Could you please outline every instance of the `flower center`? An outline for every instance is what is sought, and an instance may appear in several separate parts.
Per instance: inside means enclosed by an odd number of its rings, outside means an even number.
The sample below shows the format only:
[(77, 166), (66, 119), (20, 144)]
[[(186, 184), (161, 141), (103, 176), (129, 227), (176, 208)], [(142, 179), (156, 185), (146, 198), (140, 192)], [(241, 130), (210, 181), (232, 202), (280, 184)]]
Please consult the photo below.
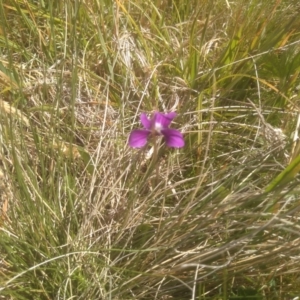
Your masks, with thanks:
[(158, 134), (161, 134), (161, 130), (163, 129), (161, 124), (157, 122), (155, 122), (153, 130)]

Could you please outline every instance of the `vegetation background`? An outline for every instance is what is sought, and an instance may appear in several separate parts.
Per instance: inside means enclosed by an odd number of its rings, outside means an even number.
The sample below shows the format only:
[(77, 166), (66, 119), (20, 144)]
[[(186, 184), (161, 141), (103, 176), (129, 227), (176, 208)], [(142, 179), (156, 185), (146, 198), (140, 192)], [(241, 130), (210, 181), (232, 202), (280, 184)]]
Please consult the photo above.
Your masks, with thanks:
[[(237, 299), (297, 299), (300, 295), (300, 194), (297, 174), (300, 168), (298, 129), (300, 125), (299, 107), (300, 35), (299, 0), (118, 0), (114, 1), (102, 0), (0, 0), (0, 191), (1, 207), (0, 240), (0, 299)], [(162, 142), (157, 157), (153, 157), (151, 144), (140, 150), (128, 148), (127, 141), (130, 131), (139, 127), (140, 112), (150, 113), (156, 110), (178, 112), (173, 126), (183, 132), (187, 146), (179, 150), (166, 148)]]

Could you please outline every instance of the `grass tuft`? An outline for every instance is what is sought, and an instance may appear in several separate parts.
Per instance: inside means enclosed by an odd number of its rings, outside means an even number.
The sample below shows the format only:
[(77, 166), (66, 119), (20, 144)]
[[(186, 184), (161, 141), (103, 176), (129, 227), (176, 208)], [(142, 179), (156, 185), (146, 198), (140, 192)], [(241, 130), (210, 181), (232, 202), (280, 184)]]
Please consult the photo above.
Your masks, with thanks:
[[(298, 1), (189, 1), (108, 1), (102, 0), (48, 1), (0, 0), (0, 288), (0, 299), (291, 299), (299, 296), (299, 190), (298, 186), (299, 158), (299, 35)], [(131, 129), (139, 127), (140, 112), (158, 111), (174, 111), (178, 114), (172, 125), (183, 132), (186, 146), (180, 150), (168, 148), (161, 142), (156, 150), (151, 142), (142, 149), (130, 149), (127, 142)]]

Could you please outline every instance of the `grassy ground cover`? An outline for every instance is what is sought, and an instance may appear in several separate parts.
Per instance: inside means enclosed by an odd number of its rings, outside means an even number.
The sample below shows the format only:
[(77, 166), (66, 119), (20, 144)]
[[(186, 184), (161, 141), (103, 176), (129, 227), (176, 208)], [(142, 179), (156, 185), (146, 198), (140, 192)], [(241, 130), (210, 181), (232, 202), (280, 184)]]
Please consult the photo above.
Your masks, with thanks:
[[(300, 33), (299, 2), (295, 0), (200, 0), (129, 1), (85, 0), (64, 1), (22, 0), (0, 0), (0, 299), (188, 299), (296, 299), (300, 294), (299, 220), (300, 216), (300, 193), (297, 175), (300, 168), (300, 145), (298, 141), (300, 98)], [(140, 127), (139, 117), (142, 112), (178, 112), (172, 126), (184, 133), (185, 147), (178, 149), (169, 148), (161, 141), (157, 150), (151, 142), (142, 149), (129, 148), (128, 141), (130, 131)]]

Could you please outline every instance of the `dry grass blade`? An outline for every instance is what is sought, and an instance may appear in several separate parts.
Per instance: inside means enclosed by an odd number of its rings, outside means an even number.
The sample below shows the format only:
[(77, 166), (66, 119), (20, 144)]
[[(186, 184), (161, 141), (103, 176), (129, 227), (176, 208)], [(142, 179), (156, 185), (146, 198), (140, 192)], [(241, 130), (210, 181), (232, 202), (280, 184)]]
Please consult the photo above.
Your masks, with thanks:
[(9, 116), (17, 120), (21, 121), (22, 124), (28, 127), (30, 126), (30, 124), (29, 119), (26, 117), (22, 111), (12, 106), (8, 103), (5, 101), (0, 99), (0, 113), (3, 115)]

